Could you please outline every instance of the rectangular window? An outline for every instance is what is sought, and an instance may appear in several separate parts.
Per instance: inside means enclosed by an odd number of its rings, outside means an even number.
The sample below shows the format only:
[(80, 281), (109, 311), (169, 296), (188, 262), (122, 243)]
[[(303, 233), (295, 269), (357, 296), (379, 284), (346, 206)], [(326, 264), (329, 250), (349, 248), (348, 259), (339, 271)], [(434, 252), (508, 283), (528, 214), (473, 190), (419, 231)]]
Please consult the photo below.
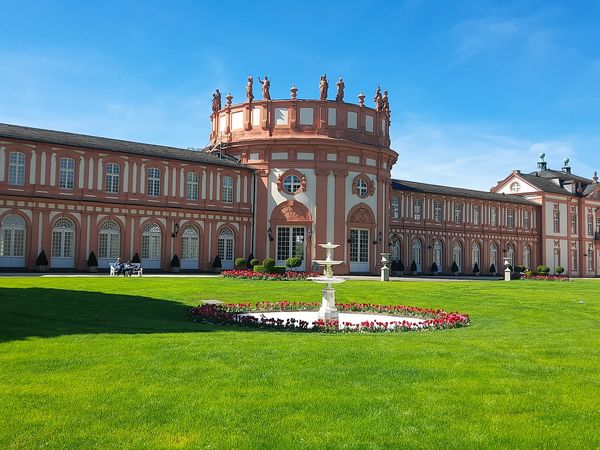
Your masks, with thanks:
[(593, 234), (593, 215), (589, 214), (587, 217), (587, 232), (588, 236), (592, 236)]
[(421, 206), (422, 208), (421, 200), (415, 199), (413, 205), (413, 218), (416, 220), (421, 220)]
[(462, 222), (462, 205), (458, 204), (455, 204), (454, 211), (454, 220), (456, 224), (461, 224)]
[(156, 197), (160, 196), (160, 169), (154, 168), (148, 168), (148, 176), (147, 180), (148, 184), (148, 195)]
[(442, 209), (442, 205), (441, 201), (435, 201), (434, 204), (434, 220), (439, 223), (442, 222), (442, 215), (443, 217)]
[(24, 185), (25, 175), (25, 154), (18, 152), (10, 153), (9, 160), (9, 184), (14, 185)]
[(74, 173), (75, 163), (73, 159), (69, 158), (61, 158), (60, 163), (59, 187), (65, 189), (74, 189)]
[(187, 200), (198, 200), (198, 174), (190, 171), (187, 175)]
[(593, 248), (589, 248), (591, 249), (588, 249), (588, 255), (587, 259), (588, 263), (588, 271), (594, 271), (594, 267), (593, 252), (594, 252)]
[(507, 212), (507, 226), (510, 228), (514, 228), (514, 210), (512, 209), (508, 209)]
[(107, 193), (119, 193), (119, 184), (120, 166), (114, 163), (110, 163), (106, 165), (105, 188)]
[(490, 218), (491, 226), (497, 227), (497, 209), (494, 207), (492, 207), (491, 210)]
[(529, 211), (524, 211), (523, 218), (523, 226), (525, 229), (529, 229), (530, 227), (530, 218)]
[(399, 218), (399, 201), (398, 197), (394, 196), (391, 201), (391, 217), (395, 219)]
[(554, 205), (553, 216), (553, 232), (556, 233), (560, 233), (560, 214), (559, 207), (558, 205)]
[(229, 176), (223, 176), (222, 187), (222, 201), (225, 203), (233, 203), (233, 177)]
[(571, 233), (573, 234), (577, 234), (577, 215), (575, 211), (573, 210), (572, 209), (571, 216)]
[(475, 206), (473, 212), (473, 221), (474, 225), (480, 225), (481, 218), (480, 217), (480, 208), (479, 206)]
[(578, 266), (577, 262), (578, 258), (578, 254), (577, 249), (572, 249), (571, 256), (572, 254), (571, 261), (571, 269), (574, 270), (578, 270)]

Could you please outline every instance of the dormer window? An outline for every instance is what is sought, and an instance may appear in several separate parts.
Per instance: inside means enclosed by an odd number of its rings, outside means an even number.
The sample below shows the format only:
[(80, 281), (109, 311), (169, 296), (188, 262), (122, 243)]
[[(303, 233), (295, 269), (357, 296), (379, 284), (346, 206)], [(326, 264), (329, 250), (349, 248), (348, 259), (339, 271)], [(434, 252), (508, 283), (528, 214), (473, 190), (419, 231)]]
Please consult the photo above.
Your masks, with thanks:
[(521, 188), (521, 187), (520, 183), (516, 182), (513, 182), (510, 186), (510, 190), (512, 193), (516, 193), (520, 192)]

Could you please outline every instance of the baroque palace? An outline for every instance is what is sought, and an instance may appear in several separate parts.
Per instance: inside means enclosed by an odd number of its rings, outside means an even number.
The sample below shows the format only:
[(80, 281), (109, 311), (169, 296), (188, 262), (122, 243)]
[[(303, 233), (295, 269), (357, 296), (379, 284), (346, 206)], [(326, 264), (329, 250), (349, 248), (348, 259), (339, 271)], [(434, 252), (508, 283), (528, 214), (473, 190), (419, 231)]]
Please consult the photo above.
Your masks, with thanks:
[(39, 253), (46, 252), (51, 269), (85, 270), (89, 254), (94, 250), (101, 268), (105, 268), (119, 256), (125, 261), (138, 254), (145, 269), (167, 270), (174, 255), (180, 257), (182, 270), (209, 271), (218, 255), (224, 268), (232, 268), (235, 257), (273, 257), (281, 266), (289, 256), (301, 256), (303, 269), (312, 269), (313, 260), (326, 256), (318, 243), (337, 242), (336, 257), (346, 262), (335, 269), (337, 273), (374, 273), (380, 268), (380, 253), (390, 251), (391, 259), (422, 273), (448, 273), (455, 262), (459, 272), (471, 274), (476, 264), (483, 275), (502, 270), (504, 258), (532, 269), (543, 263), (553, 270), (561, 265), (571, 277), (600, 276), (600, 186), (596, 174), (590, 179), (572, 174), (567, 159), (560, 170), (549, 169), (543, 155), (532, 173), (514, 171), (488, 192), (391, 179), (391, 170), (399, 155), (390, 148), (390, 112), (386, 92), (376, 91), (375, 108), (366, 107), (362, 93), (357, 104), (344, 102), (344, 80), (338, 80), (336, 100), (327, 100), (328, 80), (322, 76), (319, 100), (299, 100), (295, 86), (290, 89), (290, 99), (270, 100), (270, 80), (261, 80), (263, 100), (254, 100), (252, 76), (248, 78), (246, 103), (234, 104), (229, 94), (223, 108), (219, 91), (214, 94), (209, 146), (202, 152), (0, 123), (0, 268), (34, 268)]

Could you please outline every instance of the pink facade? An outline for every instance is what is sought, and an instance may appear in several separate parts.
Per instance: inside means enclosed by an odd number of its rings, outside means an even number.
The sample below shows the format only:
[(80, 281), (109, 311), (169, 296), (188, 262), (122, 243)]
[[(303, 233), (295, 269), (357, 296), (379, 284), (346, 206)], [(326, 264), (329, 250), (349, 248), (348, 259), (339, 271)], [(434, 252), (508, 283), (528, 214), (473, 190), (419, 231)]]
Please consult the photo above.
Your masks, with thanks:
[(435, 261), (438, 272), (448, 273), (455, 262), (460, 273), (471, 274), (476, 263), (481, 274), (489, 274), (492, 263), (499, 273), (506, 257), (513, 265), (563, 267), (572, 276), (598, 276), (600, 272), (600, 191), (597, 180), (572, 175), (568, 167), (553, 172), (544, 165), (530, 175), (515, 171), (488, 193), (391, 179), (391, 170), (399, 155), (390, 148), (388, 111), (337, 101), (296, 99), (289, 99), (227, 105), (211, 115), (210, 148), (202, 152), (0, 124), (0, 267), (33, 268), (42, 249), (48, 256), (50, 268), (86, 270), (88, 255), (93, 251), (104, 269), (118, 256), (127, 261), (138, 253), (145, 269), (168, 270), (174, 254), (180, 258), (182, 270), (210, 270), (217, 255), (223, 260), (223, 268), (231, 268), (236, 257), (272, 257), (281, 265), (290, 256), (300, 256), (303, 269), (312, 269), (314, 260), (326, 256), (317, 244), (329, 241), (341, 245), (334, 256), (346, 262), (336, 268), (338, 273), (376, 273), (383, 252), (389, 251), (408, 273), (414, 260), (417, 272), (429, 274)]

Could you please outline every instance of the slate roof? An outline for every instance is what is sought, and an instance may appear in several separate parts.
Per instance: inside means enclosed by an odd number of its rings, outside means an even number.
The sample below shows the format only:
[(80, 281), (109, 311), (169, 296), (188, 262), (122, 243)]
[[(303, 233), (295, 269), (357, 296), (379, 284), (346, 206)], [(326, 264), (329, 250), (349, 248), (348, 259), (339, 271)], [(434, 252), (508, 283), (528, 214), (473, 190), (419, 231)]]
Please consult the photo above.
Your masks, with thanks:
[(427, 193), (459, 197), (474, 198), (483, 200), (540, 206), (536, 203), (518, 195), (507, 195), (475, 190), (460, 188), (430, 184), (403, 180), (392, 180), (392, 189), (412, 192)]
[[(593, 181), (593, 180), (560, 171), (550, 170), (538, 172), (532, 172), (528, 174), (521, 173), (520, 176), (529, 183), (543, 192), (561, 194), (561, 195), (584, 196), (592, 192), (598, 183)], [(571, 186), (567, 186), (567, 189), (552, 181), (557, 179), (567, 184), (574, 183), (579, 183), (583, 190), (581, 194), (570, 190)]]
[(205, 164), (233, 167), (247, 167), (240, 163), (219, 158), (214, 155), (198, 151), (165, 146), (141, 143), (115, 139), (43, 129), (7, 124), (0, 123), (0, 138), (11, 138), (51, 144), (73, 146), (108, 151), (112, 151), (145, 156), (179, 160)]

